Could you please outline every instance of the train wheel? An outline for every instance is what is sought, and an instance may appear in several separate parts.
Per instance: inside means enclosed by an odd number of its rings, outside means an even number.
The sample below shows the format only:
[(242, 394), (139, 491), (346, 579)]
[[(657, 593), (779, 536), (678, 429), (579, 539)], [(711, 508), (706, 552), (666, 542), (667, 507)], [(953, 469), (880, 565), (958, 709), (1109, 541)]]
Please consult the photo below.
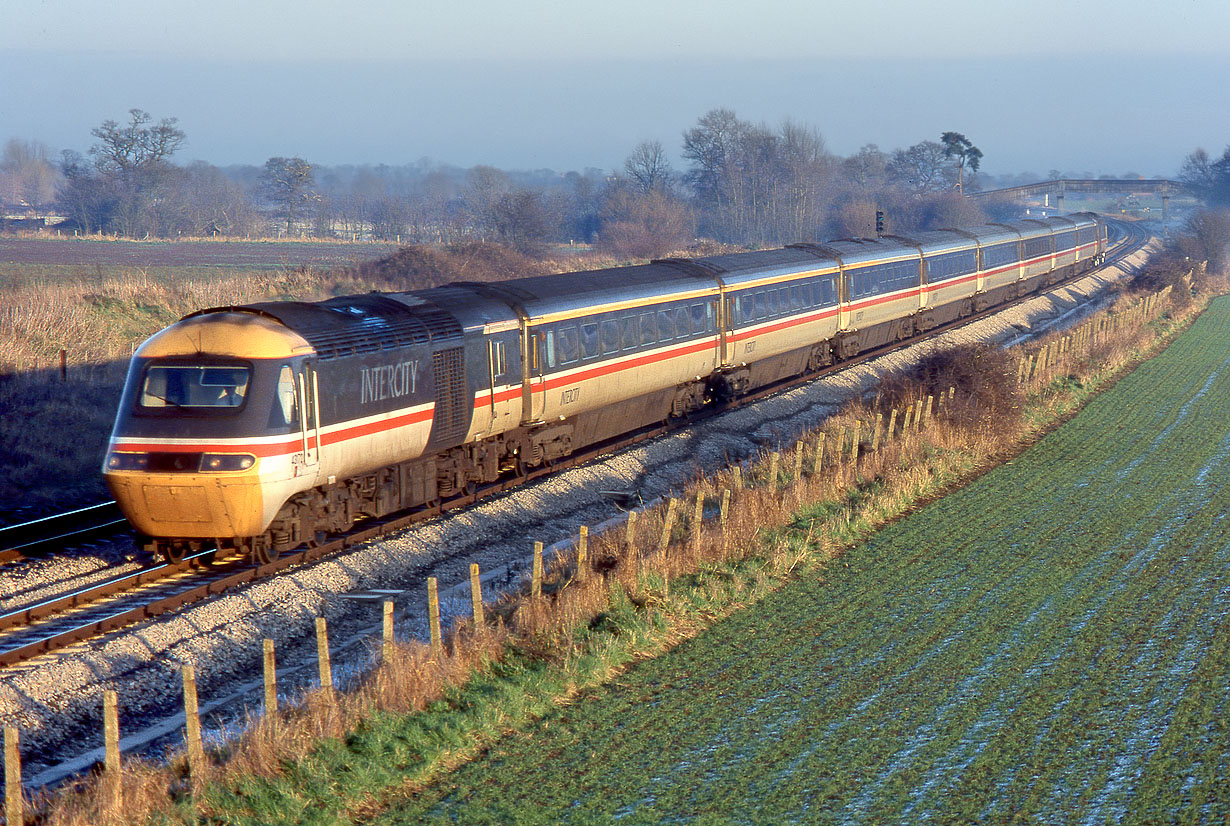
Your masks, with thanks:
[(163, 559), (167, 564), (174, 565), (182, 562), (186, 554), (187, 549), (185, 544), (178, 542), (159, 542), (158, 549)]
[(261, 565), (269, 564), (278, 558), (279, 554), (272, 546), (267, 537), (254, 537), (237, 541), (237, 546), (254, 564)]

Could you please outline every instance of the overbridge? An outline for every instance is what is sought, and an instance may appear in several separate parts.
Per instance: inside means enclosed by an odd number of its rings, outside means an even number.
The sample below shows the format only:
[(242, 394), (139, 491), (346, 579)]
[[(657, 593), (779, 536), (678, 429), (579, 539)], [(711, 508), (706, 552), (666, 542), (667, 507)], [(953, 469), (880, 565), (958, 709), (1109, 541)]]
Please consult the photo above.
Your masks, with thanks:
[(1146, 194), (1160, 195), (1162, 201), (1164, 222), (1168, 213), (1170, 196), (1180, 194), (1190, 194), (1189, 187), (1179, 182), (1166, 179), (1060, 179), (998, 189), (965, 193), (968, 197), (977, 199), (996, 198), (1020, 198), (1045, 195), (1053, 196), (1056, 209), (1063, 212), (1065, 193)]

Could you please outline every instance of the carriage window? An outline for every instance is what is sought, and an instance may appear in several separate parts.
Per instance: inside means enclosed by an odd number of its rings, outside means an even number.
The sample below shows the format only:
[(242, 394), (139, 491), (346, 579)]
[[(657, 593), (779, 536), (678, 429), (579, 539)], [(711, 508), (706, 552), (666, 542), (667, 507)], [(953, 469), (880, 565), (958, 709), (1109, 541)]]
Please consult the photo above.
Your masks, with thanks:
[(791, 310), (798, 310), (804, 305), (801, 288), (798, 285), (790, 287), (791, 305)]
[(677, 336), (682, 338), (688, 336), (690, 328), (689, 317), (689, 312), (687, 307), (680, 307), (675, 310), (675, 331)]
[(558, 331), (558, 351), (560, 362), (566, 364), (578, 360), (580, 353), (579, 335), (576, 326), (561, 327)]
[(147, 370), (140, 400), (141, 407), (148, 408), (187, 407), (239, 407), (243, 402), (248, 388), (249, 370), (246, 366), (185, 366), (153, 365)]
[(669, 340), (675, 337), (673, 314), (671, 310), (660, 310), (658, 313), (658, 327), (659, 339), (663, 341)]
[(708, 327), (708, 321), (706, 311), (709, 305), (700, 303), (691, 305), (690, 309), (691, 317), (691, 328), (693, 333), (705, 333)]
[(287, 425), (294, 424), (297, 420), (297, 413), (295, 401), (295, 384), (293, 372), (289, 365), (283, 365), (280, 371), (274, 408), (274, 416), (276, 420), (280, 416), (279, 423)]
[(600, 330), (602, 352), (604, 355), (618, 352), (620, 337), (618, 321), (614, 319), (601, 321)]
[(638, 346), (639, 340), (637, 318), (635, 315), (624, 316), (620, 321), (620, 332), (621, 346), (623, 350), (628, 350), (633, 349)]
[(650, 345), (656, 343), (658, 338), (658, 332), (654, 312), (644, 313), (639, 316), (640, 340), (642, 345)]
[(744, 322), (751, 321), (755, 316), (755, 305), (754, 296), (750, 293), (745, 293), (739, 297), (738, 305), (739, 309), (739, 320)]
[(599, 355), (598, 323), (581, 324), (581, 336), (582, 358), (591, 358)]

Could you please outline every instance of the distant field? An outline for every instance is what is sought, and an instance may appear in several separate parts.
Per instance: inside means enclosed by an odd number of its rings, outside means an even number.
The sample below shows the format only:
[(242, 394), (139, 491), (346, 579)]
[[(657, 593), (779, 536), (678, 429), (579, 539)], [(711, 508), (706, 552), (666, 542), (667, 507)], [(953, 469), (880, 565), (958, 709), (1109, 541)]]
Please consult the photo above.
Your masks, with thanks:
[(1225, 823), (1230, 816), (1230, 491), (1230, 369), (1230, 299), (1220, 299), (1185, 335), (1022, 456), (884, 531), (816, 576), (807, 577), (542, 721), (527, 732), (506, 737), (482, 757), (373, 821), (381, 823), (1007, 823)]
[(211, 267), (246, 270), (275, 269), (287, 266), (307, 265), (325, 268), (371, 260), (386, 256), (398, 247), (392, 243), (352, 243), (313, 241), (140, 241), (85, 239), (47, 239), (0, 236), (0, 265), (68, 266), (195, 267)]

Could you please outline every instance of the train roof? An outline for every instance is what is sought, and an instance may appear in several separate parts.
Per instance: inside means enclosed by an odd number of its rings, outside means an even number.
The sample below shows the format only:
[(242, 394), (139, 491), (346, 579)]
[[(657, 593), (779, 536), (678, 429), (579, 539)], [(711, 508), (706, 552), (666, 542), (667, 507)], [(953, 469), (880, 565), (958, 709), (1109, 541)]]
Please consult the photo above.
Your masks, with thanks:
[(590, 271), (573, 272), (508, 280), (484, 285), (486, 293), (501, 296), (527, 315), (532, 323), (536, 323), (654, 303), (666, 299), (683, 299), (714, 294), (717, 290), (716, 283), (704, 280), (701, 271), (682, 261), (659, 261), (648, 264)]
[(210, 316), (217, 313), (248, 313), (274, 319), (306, 340), (322, 360), (419, 344), (430, 344), (434, 349), (445, 346), (458, 346), (462, 337), (461, 326), (453, 316), (415, 293), (370, 293), (361, 295), (336, 297), (322, 302), (263, 302), (250, 305), (209, 309), (186, 317)]
[(906, 236), (898, 236), (902, 241), (918, 246), (924, 254), (938, 254), (966, 249), (974, 249), (977, 245), (976, 240), (963, 232), (945, 229), (940, 230), (913, 232)]

